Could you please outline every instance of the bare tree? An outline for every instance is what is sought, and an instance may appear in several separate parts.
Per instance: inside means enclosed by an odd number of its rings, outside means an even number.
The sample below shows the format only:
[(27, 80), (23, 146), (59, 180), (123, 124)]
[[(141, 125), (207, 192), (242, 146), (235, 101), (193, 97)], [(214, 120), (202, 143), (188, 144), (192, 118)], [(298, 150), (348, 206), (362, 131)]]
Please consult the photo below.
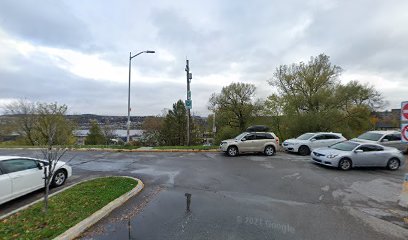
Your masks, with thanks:
[(24, 99), (20, 99), (20, 100), (12, 102), (13, 103), (8, 104), (4, 107), (5, 109), (5, 114), (9, 115), (13, 115), (16, 120), (14, 123), (17, 131), (20, 135), (25, 137), (26, 142), (31, 145), (35, 145), (35, 139), (34, 135), (36, 118), (35, 113), (36, 106), (35, 103), (29, 101)]
[(110, 145), (109, 144), (111, 140), (112, 139), (116, 137), (115, 131), (109, 120), (107, 120), (103, 126), (102, 129), (103, 135), (104, 133), (106, 145)]
[(66, 145), (72, 144), (72, 132), (74, 128), (73, 124), (64, 117), (67, 111), (67, 105), (59, 105), (56, 103), (41, 103), (37, 104), (36, 113), (37, 120), (35, 124), (35, 128), (39, 135), (36, 140), (36, 144), (43, 146), (42, 154), (47, 163), (44, 169), (44, 184), (45, 188), (44, 203), (44, 210), (46, 214), (48, 210), (48, 199), (50, 186), (54, 177), (60, 177), (55, 175), (58, 168), (58, 164), (67, 150)]

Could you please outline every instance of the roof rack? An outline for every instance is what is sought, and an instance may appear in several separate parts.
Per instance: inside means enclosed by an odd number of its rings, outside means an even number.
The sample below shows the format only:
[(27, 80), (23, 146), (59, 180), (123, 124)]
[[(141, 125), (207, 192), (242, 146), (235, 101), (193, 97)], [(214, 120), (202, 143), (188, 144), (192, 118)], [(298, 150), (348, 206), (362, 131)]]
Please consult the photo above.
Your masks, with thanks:
[(267, 132), (271, 129), (270, 128), (264, 125), (253, 125), (255, 126), (251, 126), (246, 129), (247, 132)]

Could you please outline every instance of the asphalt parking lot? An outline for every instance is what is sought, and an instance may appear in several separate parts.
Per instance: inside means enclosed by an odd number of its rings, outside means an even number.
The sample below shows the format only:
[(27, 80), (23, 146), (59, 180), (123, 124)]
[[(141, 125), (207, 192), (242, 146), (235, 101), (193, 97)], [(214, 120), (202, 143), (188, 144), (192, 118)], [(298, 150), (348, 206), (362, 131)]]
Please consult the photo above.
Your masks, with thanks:
[[(269, 157), (261, 155), (245, 155), (233, 158), (227, 157), (220, 153), (199, 152), (195, 153), (154, 153), (96, 152), (68, 152), (64, 159), (74, 159), (69, 163), (73, 167), (74, 175), (68, 182), (68, 185), (86, 178), (103, 175), (126, 175), (138, 177), (145, 183), (145, 189), (139, 194), (86, 232), (80, 239), (128, 239), (130, 234), (131, 239), (408, 239), (408, 227), (404, 221), (408, 214), (406, 210), (398, 206), (397, 201), (401, 190), (403, 178), (407, 168), (392, 172), (385, 169), (377, 168), (354, 169), (346, 172), (314, 164), (306, 157), (284, 153)], [(41, 191), (0, 206), (3, 213), (41, 196)], [(33, 151), (13, 150), (0, 150), (0, 155), (14, 155), (33, 156)], [(187, 213), (185, 193), (192, 194), (191, 211)]]

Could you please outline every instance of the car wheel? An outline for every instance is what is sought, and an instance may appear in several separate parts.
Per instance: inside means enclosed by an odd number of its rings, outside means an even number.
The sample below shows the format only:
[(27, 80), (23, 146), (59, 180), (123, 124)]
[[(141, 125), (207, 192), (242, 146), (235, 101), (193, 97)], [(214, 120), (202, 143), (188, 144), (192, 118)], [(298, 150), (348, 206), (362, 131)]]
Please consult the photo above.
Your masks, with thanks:
[(389, 160), (387, 164), (387, 168), (390, 170), (397, 170), (400, 166), (400, 161), (398, 159), (394, 158), (393, 158)]
[(300, 146), (298, 152), (300, 155), (305, 156), (310, 154), (310, 150), (309, 147), (302, 145), (304, 146)]
[(275, 154), (275, 148), (272, 146), (266, 146), (264, 150), (264, 154), (268, 156), (271, 156)]
[(65, 171), (60, 169), (61, 170), (57, 170), (54, 175), (52, 181), (52, 187), (57, 187), (62, 186), (65, 182), (67, 178), (67, 175)]
[(229, 146), (231, 147), (228, 147), (227, 151), (227, 155), (233, 157), (238, 155), (238, 151), (237, 147), (233, 146)]
[(339, 169), (346, 171), (351, 169), (352, 167), (352, 163), (350, 159), (341, 159), (339, 162), (339, 166), (338, 164)]

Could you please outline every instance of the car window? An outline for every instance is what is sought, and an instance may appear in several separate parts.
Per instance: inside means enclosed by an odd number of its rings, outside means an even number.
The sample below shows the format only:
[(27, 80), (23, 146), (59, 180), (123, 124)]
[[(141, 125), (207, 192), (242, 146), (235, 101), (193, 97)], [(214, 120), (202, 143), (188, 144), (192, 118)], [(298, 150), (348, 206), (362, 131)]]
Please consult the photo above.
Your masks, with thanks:
[(314, 134), (312, 133), (306, 133), (302, 135), (296, 138), (296, 139), (301, 140), (307, 140), (314, 136)]
[(347, 142), (341, 142), (333, 145), (328, 148), (331, 148), (343, 151), (351, 151), (359, 145), (359, 144), (354, 142), (350, 142), (346, 141)]
[(245, 133), (242, 133), (235, 137), (235, 139), (239, 140), (240, 139), (246, 135), (248, 133), (243, 132)]
[(359, 139), (374, 141), (376, 141), (380, 140), (380, 139), (383, 135), (379, 133), (375, 133), (367, 132), (357, 137)]
[(401, 141), (401, 134), (393, 134), (394, 140), (392, 141)]
[(259, 140), (270, 139), (274, 139), (272, 135), (268, 133), (256, 133), (256, 139)]
[(339, 139), (340, 137), (336, 135), (332, 134), (327, 134), (326, 137), (326, 139)]
[(385, 139), (389, 141), (401, 141), (401, 135), (399, 134), (388, 134), (390, 135), (386, 135), (383, 139), (383, 140)]
[(266, 133), (265, 134), (266, 139), (273, 139), (275, 138), (271, 135), (273, 134)]
[(36, 161), (32, 160), (24, 159), (15, 159), (11, 160), (1, 161), (2, 169), (7, 173), (11, 173), (25, 170), (37, 168), (37, 164)]
[(266, 139), (266, 138), (265, 134), (261, 133), (256, 133), (256, 138), (257, 140), (261, 140)]
[(362, 146), (361, 146), (357, 149), (362, 150), (364, 151), (362, 152), (369, 152), (378, 151), (382, 151), (383, 149), (383, 148), (378, 146), (372, 145), (364, 145)]
[(326, 138), (326, 137), (323, 133), (322, 135), (318, 135), (314, 137), (314, 139), (319, 140), (325, 140)]
[(253, 134), (249, 134), (245, 136), (245, 139), (248, 140), (255, 140), (256, 138), (257, 137)]

